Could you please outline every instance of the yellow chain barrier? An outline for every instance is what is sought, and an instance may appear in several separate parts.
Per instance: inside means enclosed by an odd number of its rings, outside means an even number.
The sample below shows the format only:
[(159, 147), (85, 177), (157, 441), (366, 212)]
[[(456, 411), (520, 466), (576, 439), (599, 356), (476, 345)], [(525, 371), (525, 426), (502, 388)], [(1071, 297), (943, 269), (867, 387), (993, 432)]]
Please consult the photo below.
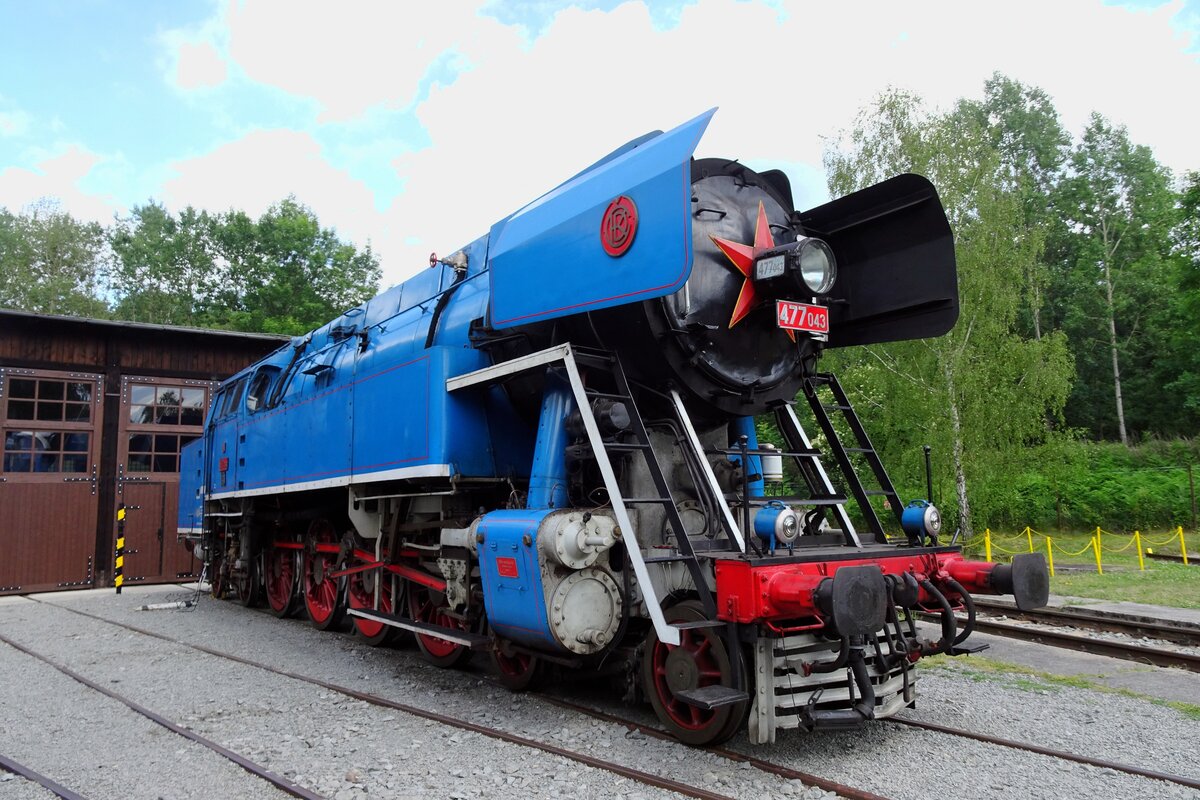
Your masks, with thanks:
[[(1055, 548), (1062, 555), (1070, 557), (1080, 556), (1091, 549), (1096, 566), (1097, 574), (1104, 575), (1103, 558), (1104, 553), (1116, 554), (1126, 552), (1132, 548), (1137, 555), (1139, 571), (1146, 571), (1144, 555), (1152, 547), (1160, 547), (1178, 541), (1182, 560), (1185, 565), (1189, 563), (1183, 526), (1177, 526), (1175, 532), (1162, 541), (1153, 541), (1144, 537), (1138, 529), (1131, 535), (1109, 531), (1097, 526), (1085, 545), (1077, 551), (1068, 551), (1055, 544), (1051, 536), (1027, 526), (1019, 532), (1003, 539), (1010, 539), (1015, 542), (1024, 539), (1025, 548), (1009, 549), (996, 542), (998, 538), (989, 528), (985, 528), (982, 536), (962, 543), (964, 547), (977, 547), (982, 539), (985, 560), (993, 563), (995, 553), (1011, 556), (1035, 551), (1033, 536), (1044, 539), (1048, 565), (1051, 577), (1055, 575), (1053, 558)], [(1103, 536), (1119, 537), (1125, 540), (1125, 544), (1118, 547), (1104, 545)]]

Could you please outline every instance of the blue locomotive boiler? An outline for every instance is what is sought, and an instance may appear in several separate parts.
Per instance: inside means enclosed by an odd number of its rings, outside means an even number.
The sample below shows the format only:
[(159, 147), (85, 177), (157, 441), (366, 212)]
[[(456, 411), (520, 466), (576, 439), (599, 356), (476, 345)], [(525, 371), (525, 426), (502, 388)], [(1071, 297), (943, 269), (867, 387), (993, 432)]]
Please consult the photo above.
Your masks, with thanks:
[[(200, 439), (184, 449), (179, 528), (205, 560), (215, 594), (268, 605), (281, 618), (303, 609), (316, 628), (339, 628), (348, 616), (358, 636), (374, 645), (410, 635), (430, 663), (452, 667), (478, 650), (489, 655), (507, 686), (525, 689), (547, 668), (616, 672), (682, 742), (712, 745), (745, 729), (753, 743), (772, 742), (780, 728), (837, 729), (892, 715), (915, 701), (915, 661), (928, 654), (968, 652), (974, 593), (1014, 594), (1021, 608), (1045, 603), (1049, 578), (1040, 554), (1001, 564), (970, 562), (941, 539), (937, 512), (908, 515), (844, 389), (817, 365), (824, 349), (942, 335), (957, 321), (958, 301), (952, 234), (934, 187), (918, 175), (902, 175), (810, 210), (795, 210), (787, 178), (779, 171), (753, 171), (734, 160), (693, 157), (712, 111), (674, 128), (636, 139), (497, 223), (488, 233), (378, 296), (290, 343), (221, 384)], [(939, 637), (925, 640), (911, 620), (916, 609), (940, 615)], [(890, 501), (892, 538), (871, 501), (876, 494)], [(754, 420), (773, 419), (777, 441), (759, 441)]]

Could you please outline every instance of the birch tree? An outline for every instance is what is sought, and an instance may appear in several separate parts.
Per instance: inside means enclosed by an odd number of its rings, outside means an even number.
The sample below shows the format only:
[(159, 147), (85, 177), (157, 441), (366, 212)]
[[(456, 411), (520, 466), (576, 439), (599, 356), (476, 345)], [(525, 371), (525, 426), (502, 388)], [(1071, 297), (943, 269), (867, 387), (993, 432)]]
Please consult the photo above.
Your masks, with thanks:
[(1059, 414), (1070, 387), (1071, 363), (1063, 335), (1045, 332), (1040, 339), (1026, 339), (1016, 329), (1023, 277), (1039, 251), (1029, 238), (1018, 234), (1024, 218), (1020, 193), (1005, 184), (1000, 155), (973, 110), (960, 106), (950, 113), (928, 113), (915, 95), (891, 90), (860, 114), (853, 129), (827, 150), (825, 161), (832, 194), (845, 194), (901, 172), (922, 173), (936, 185), (955, 235), (961, 312), (956, 328), (941, 338), (857, 348), (836, 355), (848, 390), (881, 413), (865, 412), (890, 463), (899, 464), (901, 474), (919, 475), (920, 444), (930, 442), (941, 455), (939, 473), (953, 485), (954, 510), (947, 509), (967, 536), (972, 532), (973, 481), (1002, 473), (1021, 446), (1040, 441), (1046, 436), (1045, 416)]
[(1146, 320), (1170, 299), (1167, 295), (1170, 240), (1175, 211), (1169, 173), (1158, 164), (1148, 148), (1132, 144), (1125, 127), (1114, 125), (1099, 114), (1094, 114), (1069, 160), (1069, 172), (1056, 194), (1056, 210), (1068, 229), (1063, 248), (1070, 297), (1066, 299), (1065, 323), (1071, 330), (1085, 384), (1094, 385), (1097, 357), (1089, 342), (1101, 342), (1110, 378), (1111, 400), (1119, 441), (1127, 446), (1130, 442), (1123, 364), (1124, 354), (1147, 335)]

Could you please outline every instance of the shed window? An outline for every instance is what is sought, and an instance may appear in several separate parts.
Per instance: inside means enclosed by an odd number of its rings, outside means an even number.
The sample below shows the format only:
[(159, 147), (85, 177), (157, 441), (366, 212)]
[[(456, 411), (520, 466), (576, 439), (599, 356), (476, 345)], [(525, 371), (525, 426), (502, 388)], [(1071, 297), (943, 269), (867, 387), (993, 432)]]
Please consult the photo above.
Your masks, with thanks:
[(206, 405), (207, 393), (205, 389), (173, 385), (158, 385), (136, 384), (130, 388), (130, 401), (129, 422), (136, 424), (175, 425), (202, 425)]
[(179, 468), (178, 457), (180, 448), (199, 437), (186, 435), (147, 433), (131, 433), (128, 438), (128, 457), (126, 466), (127, 472), (177, 472)]
[(90, 432), (74, 431), (8, 430), (4, 434), (3, 468), (5, 472), (24, 473), (78, 473), (87, 472), (89, 465)]
[(8, 379), (7, 393), (8, 401), (7, 417), (11, 420), (32, 420), (44, 422), (91, 422), (91, 404), (94, 388), (92, 383), (52, 379), (12, 377)]

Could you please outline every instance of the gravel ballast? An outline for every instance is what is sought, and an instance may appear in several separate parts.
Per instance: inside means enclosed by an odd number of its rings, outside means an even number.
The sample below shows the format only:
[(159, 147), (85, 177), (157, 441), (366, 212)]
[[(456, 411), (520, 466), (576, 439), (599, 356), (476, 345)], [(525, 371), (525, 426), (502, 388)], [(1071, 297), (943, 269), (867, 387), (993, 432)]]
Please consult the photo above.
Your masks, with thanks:
[[(557, 757), (351, 700), (344, 696), (25, 600), (0, 604), (0, 627), (10, 636), (98, 680), (121, 680), (119, 691), (300, 783), (338, 800), (360, 797), (665, 797), (674, 795)], [(263, 613), (205, 599), (194, 612), (137, 612), (135, 606), (180, 596), (179, 588), (143, 588), (120, 597), (98, 592), (43, 596), (47, 600), (420, 707), (438, 711), (736, 796), (821, 798), (832, 795), (717, 756), (648, 737), (552, 706), (535, 694), (513, 695), (491, 683), (485, 657), (465, 671), (443, 671), (423, 664), (412, 647), (374, 650), (348, 636), (317, 632), (301, 620), (279, 621)], [(1112, 800), (1152, 797), (1200, 798), (1187, 788), (891, 724), (876, 723), (854, 732), (809, 734), (784, 730), (777, 745), (752, 748), (741, 733), (732, 746), (766, 759), (900, 800), (939, 794), (963, 798), (1096, 796)], [(960, 662), (921, 671), (918, 708), (907, 715), (1164, 771), (1184, 773), (1200, 724), (1175, 711), (1134, 698), (968, 673)], [(614, 703), (607, 688), (563, 683), (548, 691), (578, 697), (614, 713), (653, 722), (648, 711)], [(1, 713), (9, 720), (8, 689), (0, 688)]]

